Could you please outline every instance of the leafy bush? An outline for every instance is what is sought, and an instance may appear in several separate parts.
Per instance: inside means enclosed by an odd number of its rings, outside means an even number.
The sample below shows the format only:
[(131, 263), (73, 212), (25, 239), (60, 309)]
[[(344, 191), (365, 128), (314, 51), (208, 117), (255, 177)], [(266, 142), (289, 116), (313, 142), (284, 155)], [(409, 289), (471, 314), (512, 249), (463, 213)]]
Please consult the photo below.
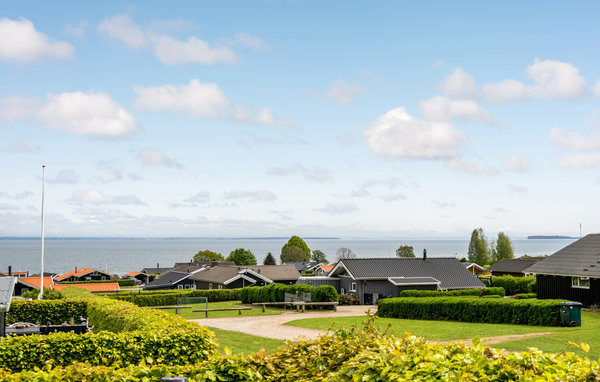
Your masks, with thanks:
[(353, 294), (339, 294), (338, 297), (340, 306), (341, 305), (359, 305), (359, 297)]
[(99, 283), (118, 283), (120, 287), (121, 286), (134, 286), (136, 285), (135, 281), (137, 281), (134, 279), (114, 279), (110, 280), (96, 280), (74, 281), (68, 281), (58, 282), (58, 284), (78, 284)]
[(431, 298), (392, 298), (379, 301), (377, 315), (381, 317), (435, 320), (448, 320), (470, 322), (500, 323), (533, 325), (558, 326), (560, 322), (558, 303), (565, 300), (526, 300), (504, 299), (481, 299), (466, 297), (435, 297)]
[[(44, 288), (44, 293), (43, 291), (42, 299), (48, 300), (61, 299), (62, 297), (61, 293), (55, 290), (47, 288)], [(39, 289), (34, 289), (32, 290), (23, 292), (21, 296), (24, 298), (38, 299), (37, 298), (39, 294)]]
[(535, 277), (524, 277), (502, 276), (493, 276), (491, 280), (492, 287), (502, 287), (506, 290), (506, 295), (510, 296), (515, 295), (521, 293), (531, 293), (535, 291), (536, 285), (536, 281)]
[(301, 292), (306, 293), (311, 292), (311, 302), (325, 302), (338, 301), (338, 294), (334, 287), (327, 285), (321, 286), (317, 288), (308, 285), (298, 284), (287, 285), (276, 283), (272, 283), (262, 287), (255, 286), (242, 288), (239, 293), (242, 303), (247, 304), (262, 302), (283, 302), (285, 299), (285, 293), (294, 294)]
[(466, 289), (454, 290), (445, 292), (443, 291), (421, 290), (405, 290), (399, 293), (399, 297), (446, 297), (469, 296), (473, 296), (496, 295), (504, 297), (505, 293), (503, 288), (488, 288), (478, 289), (472, 288), (474, 289)]
[(533, 299), (537, 298), (537, 297), (536, 293), (523, 293), (515, 295), (515, 298), (520, 299)]
[(338, 301), (339, 297), (337, 291), (333, 286), (329, 285), (321, 285), (314, 290), (311, 294), (311, 301), (316, 302), (334, 302)]
[(178, 297), (207, 297), (209, 302), (232, 301), (241, 299), (239, 297), (240, 289), (215, 289), (211, 290), (171, 291), (162, 291), (165, 293), (156, 293), (148, 292), (125, 294), (111, 294), (106, 296), (118, 300), (130, 302), (138, 306), (161, 306), (176, 305)]
[(48, 324), (59, 325), (65, 322), (80, 322), (80, 317), (87, 317), (86, 308), (87, 310), (87, 304), (86, 300), (64, 299), (58, 300), (35, 300), (29, 301), (17, 300), (12, 302), (9, 311), (6, 316), (6, 323), (11, 324), (17, 322), (27, 322), (44, 325)]

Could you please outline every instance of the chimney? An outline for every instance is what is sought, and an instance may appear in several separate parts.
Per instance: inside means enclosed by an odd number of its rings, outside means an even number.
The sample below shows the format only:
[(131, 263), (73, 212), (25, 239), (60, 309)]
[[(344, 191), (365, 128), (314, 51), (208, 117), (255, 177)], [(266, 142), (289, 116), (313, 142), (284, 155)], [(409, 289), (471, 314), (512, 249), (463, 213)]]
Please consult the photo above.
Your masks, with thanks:
[(427, 260), (427, 251), (425, 248), (423, 251), (423, 260)]
[(159, 264), (157, 261), (156, 273), (159, 273)]
[(75, 269), (75, 273), (77, 273), (78, 269), (76, 265)]
[(9, 265), (8, 268), (8, 276), (12, 276), (12, 266)]

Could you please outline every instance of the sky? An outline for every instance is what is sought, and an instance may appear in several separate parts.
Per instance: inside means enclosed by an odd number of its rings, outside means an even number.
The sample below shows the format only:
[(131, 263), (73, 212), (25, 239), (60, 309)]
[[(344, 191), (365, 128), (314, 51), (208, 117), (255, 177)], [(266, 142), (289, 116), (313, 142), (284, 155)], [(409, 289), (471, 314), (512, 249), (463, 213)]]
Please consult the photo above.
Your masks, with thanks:
[(332, 236), (346, 238), (464, 238), (479, 226), (491, 237), (502, 231), (511, 237), (534, 235), (573, 235), (599, 232), (600, 150), (600, 52), (598, 47), (600, 3), (590, 1), (574, 2), (379, 1), (269, 1), (135, 2), (20, 1), (4, 3), (0, 11), (0, 236), (39, 236), (41, 230), (42, 168), (45, 164), (45, 236), (128, 237), (207, 237)]

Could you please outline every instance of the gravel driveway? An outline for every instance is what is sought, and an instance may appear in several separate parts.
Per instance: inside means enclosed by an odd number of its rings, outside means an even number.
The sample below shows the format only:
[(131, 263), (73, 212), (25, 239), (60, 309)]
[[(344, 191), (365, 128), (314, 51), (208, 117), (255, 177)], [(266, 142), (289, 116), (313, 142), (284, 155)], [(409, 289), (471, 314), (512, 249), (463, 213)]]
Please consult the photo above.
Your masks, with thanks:
[(258, 336), (283, 340), (294, 340), (304, 336), (307, 340), (316, 338), (321, 334), (327, 333), (327, 330), (322, 330), (303, 328), (286, 325), (283, 324), (297, 319), (312, 318), (322, 318), (365, 315), (370, 308), (371, 315), (375, 313), (378, 308), (374, 305), (369, 306), (361, 305), (354, 306), (338, 306), (337, 311), (309, 311), (304, 313), (300, 313), (293, 311), (285, 311), (280, 315), (258, 316), (246, 316), (228, 317), (208, 319), (197, 319), (189, 320), (196, 322), (201, 325)]

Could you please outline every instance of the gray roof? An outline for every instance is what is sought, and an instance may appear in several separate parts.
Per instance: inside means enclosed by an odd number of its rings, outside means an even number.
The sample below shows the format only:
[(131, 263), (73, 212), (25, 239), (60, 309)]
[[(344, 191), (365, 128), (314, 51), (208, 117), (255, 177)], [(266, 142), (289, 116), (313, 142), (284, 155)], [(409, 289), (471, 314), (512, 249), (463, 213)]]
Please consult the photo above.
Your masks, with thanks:
[(250, 266), (245, 266), (243, 267), (254, 271), (274, 281), (274, 282), (288, 280), (297, 280), (300, 276), (300, 274), (296, 267), (292, 265), (287, 265), (272, 265)]
[(444, 289), (479, 288), (483, 288), (484, 284), (475, 276), (468, 271), (456, 258), (428, 258), (424, 260), (420, 258), (367, 258), (362, 259), (341, 259), (328, 276), (337, 276), (343, 268), (347, 269), (351, 276), (358, 280), (379, 279), (384, 279), (400, 277), (431, 277), (440, 281), (440, 287)]
[(520, 273), (528, 273), (524, 271), (534, 264), (538, 262), (544, 258), (542, 257), (522, 257), (515, 259), (503, 259), (497, 262), (490, 266), (487, 270), (493, 272)]
[(247, 269), (252, 271), (265, 278), (273, 282), (289, 280), (297, 280), (301, 275), (293, 265), (263, 265), (261, 266), (216, 266), (196, 273), (189, 279), (209, 282), (222, 283), (230, 279)]
[(311, 262), (290, 262), (283, 264), (286, 265), (294, 265), (297, 269), (298, 271), (302, 272), (313, 269), (320, 265), (321, 263), (313, 261), (309, 261)]
[(162, 275), (146, 285), (143, 289), (154, 289), (173, 285), (176, 283), (189, 277), (190, 275), (189, 273), (173, 271), (168, 271)]
[(236, 267), (216, 266), (196, 273), (189, 278), (192, 280), (219, 283), (223, 283), (239, 274), (240, 270)]
[(573, 276), (594, 277), (600, 277), (600, 234), (589, 234), (555, 253), (550, 256), (543, 259), (525, 270), (530, 273)]
[(397, 286), (423, 285), (433, 285), (440, 284), (440, 282), (434, 278), (430, 277), (391, 277), (387, 279), (393, 284)]
[(158, 267), (160, 268), (154, 267), (150, 267), (146, 268), (143, 268), (141, 272), (143, 272), (149, 274), (161, 274), (169, 271), (173, 268), (169, 267)]

